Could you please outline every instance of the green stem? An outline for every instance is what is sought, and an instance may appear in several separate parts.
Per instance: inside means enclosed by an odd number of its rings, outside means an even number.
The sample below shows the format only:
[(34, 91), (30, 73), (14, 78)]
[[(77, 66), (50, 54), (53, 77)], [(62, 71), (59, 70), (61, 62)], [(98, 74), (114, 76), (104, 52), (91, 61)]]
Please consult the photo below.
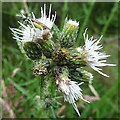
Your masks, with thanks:
[(42, 94), (43, 86), (43, 77), (41, 75), (40, 80), (40, 98), (42, 98)]

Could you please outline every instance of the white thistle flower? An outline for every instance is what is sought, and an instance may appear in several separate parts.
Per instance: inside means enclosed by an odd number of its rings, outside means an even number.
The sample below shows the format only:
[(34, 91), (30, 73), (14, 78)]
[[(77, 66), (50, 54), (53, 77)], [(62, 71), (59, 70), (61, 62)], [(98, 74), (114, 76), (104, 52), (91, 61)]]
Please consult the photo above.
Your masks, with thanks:
[(99, 73), (104, 76), (109, 77), (109, 76), (102, 72), (100, 71), (103, 69), (97, 67), (104, 66), (115, 66), (115, 64), (110, 64), (106, 63), (106, 60), (105, 59), (111, 55), (107, 55), (105, 54), (107, 53), (98, 51), (100, 50), (104, 47), (101, 45), (97, 45), (99, 44), (102, 37), (102, 35), (98, 40), (96, 39), (93, 40), (93, 36), (90, 38), (88, 38), (88, 33), (86, 38), (86, 33), (87, 29), (86, 29), (83, 35), (85, 40), (85, 46), (84, 44), (83, 48), (79, 48), (81, 47), (77, 48), (78, 53), (79, 52), (82, 53), (83, 57), (84, 55), (84, 60), (87, 62), (87, 66), (88, 65), (93, 69)]
[[(18, 21), (18, 22), (22, 27), (22, 29), (13, 28), (9, 28), (12, 30), (14, 36), (13, 38), (22, 42), (30, 42), (30, 41), (34, 42), (38, 41), (42, 39), (44, 39), (44, 37), (48, 36), (50, 38), (52, 37), (52, 33), (51, 35), (50, 31), (53, 25), (56, 18), (56, 11), (54, 16), (53, 14), (51, 19), (50, 16), (51, 18), (51, 5), (50, 3), (49, 15), (47, 18), (46, 11), (46, 6), (44, 3), (44, 12), (42, 6), (41, 8), (41, 18), (37, 19), (35, 17), (34, 13), (32, 13), (32, 16), (34, 20), (36, 20), (44, 25), (48, 28), (50, 29), (45, 30), (37, 28), (35, 26), (31, 19), (29, 19), (32, 25), (33, 26), (29, 25), (26, 26)], [(23, 18), (26, 18), (26, 16), (23, 16), (25, 15), (21, 12)]]
[(71, 105), (72, 104), (78, 115), (80, 116), (80, 115), (79, 111), (75, 102), (80, 98), (80, 99), (85, 100), (83, 101), (90, 103), (82, 97), (82, 91), (81, 93), (82, 89), (78, 86), (84, 83), (82, 81), (79, 85), (77, 82), (73, 81), (71, 81), (68, 77), (61, 74), (57, 77), (56, 81), (56, 84), (58, 88), (58, 90), (62, 92), (64, 97), (64, 101), (68, 101)]

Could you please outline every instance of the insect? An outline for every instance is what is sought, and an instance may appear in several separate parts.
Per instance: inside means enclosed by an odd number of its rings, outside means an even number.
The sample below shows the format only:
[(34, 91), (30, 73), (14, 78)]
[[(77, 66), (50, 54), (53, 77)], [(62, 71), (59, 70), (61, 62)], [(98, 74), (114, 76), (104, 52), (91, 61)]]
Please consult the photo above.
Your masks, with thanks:
[(32, 18), (24, 17), (26, 16), (22, 17), (20, 16), (18, 14), (18, 18), (19, 17), (22, 19), (23, 19), (24, 22), (28, 24), (32, 25), (32, 23), (33, 23), (35, 27), (42, 29), (45, 29), (50, 30), (50, 28), (49, 28), (44, 24), (40, 22), (39, 21)]
[(44, 28), (50, 30), (50, 28), (49, 28), (45, 25), (37, 20), (35, 20), (31, 18), (23, 18), (23, 20), (29, 24), (33, 24), (30, 22), (32, 21), (35, 26), (41, 29)]

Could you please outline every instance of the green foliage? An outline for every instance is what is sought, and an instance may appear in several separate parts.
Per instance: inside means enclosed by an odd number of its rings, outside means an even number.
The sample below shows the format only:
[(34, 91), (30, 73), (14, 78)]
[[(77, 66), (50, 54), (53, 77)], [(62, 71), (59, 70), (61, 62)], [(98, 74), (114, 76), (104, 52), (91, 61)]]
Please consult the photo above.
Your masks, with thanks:
[[(19, 50), (15, 40), (12, 39), (11, 30), (10, 32), (9, 27), (13, 27), (18, 26), (16, 20), (19, 20), (19, 18), (15, 18), (16, 14), (19, 14), (20, 9), (24, 9), (24, 5), (21, 1), (21, 3), (10, 2), (12, 3), (2, 3), (2, 43), (2, 59), (3, 67), (2, 74), (3, 72), (2, 78), (4, 81), (6, 88), (9, 89), (10, 84), (17, 93), (12, 97), (12, 90), (7, 91), (9, 98), (9, 103), (14, 112), (16, 117), (19, 118), (33, 117), (36, 118), (48, 118), (46, 117), (57, 118), (65, 117), (72, 118), (76, 118), (78, 117), (71, 105), (63, 102), (63, 98), (60, 99), (55, 98), (61, 95), (56, 92), (56, 86), (52, 85), (56, 81), (50, 81), (50, 83), (39, 77), (32, 76), (32, 69), (33, 64), (30, 60), (26, 60)], [(56, 25), (60, 26), (60, 31), (63, 27), (65, 17), (71, 18), (74, 20), (80, 21), (80, 31), (79, 35), (77, 39), (77, 44), (83, 44), (83, 38), (82, 34), (87, 26), (89, 29), (89, 33), (93, 33), (97, 36), (103, 34), (104, 34), (103, 42), (105, 47), (106, 52), (111, 54), (111, 59), (110, 57), (109, 62), (113, 63), (117, 63), (117, 49), (118, 49), (116, 36), (117, 36), (116, 30), (118, 26), (118, 18), (117, 13), (118, 15), (117, 3), (73, 3), (65, 2), (63, 8), (61, 8), (62, 3), (53, 3), (53, 8), (57, 13), (57, 19), (53, 28), (57, 32), (53, 34), (59, 35), (59, 30)], [(105, 78), (93, 71), (92, 72), (94, 75), (93, 85), (98, 93), (100, 97), (100, 101), (94, 101), (89, 104), (85, 104), (85, 109), (82, 105), (81, 101), (78, 101), (79, 108), (81, 113), (81, 118), (118, 118), (118, 92), (117, 94), (118, 86), (118, 71), (117, 67), (111, 68), (106, 67), (104, 70), (111, 78)], [(44, 96), (45, 92), (45, 88), (51, 89), (51, 92), (57, 94), (56, 96), (50, 96), (49, 98), (52, 102), (50, 103), (54, 104), (54, 107), (51, 107), (48, 111), (41, 109), (41, 105), (48, 100), (41, 101), (37, 97), (38, 102), (36, 102), (36, 96), (40, 96), (40, 97)], [(30, 3), (29, 1), (28, 5), (29, 11), (32, 12), (32, 10), (37, 17), (41, 16), (39, 15), (40, 8), (43, 3)], [(92, 97), (93, 95), (87, 85), (84, 89), (83, 94), (87, 94), (90, 93)], [(66, 106), (60, 115), (56, 114), (59, 108), (64, 105)], [(20, 69), (14, 74), (12, 72), (18, 68)], [(9, 117), (4, 112), (3, 117)], [(46, 79), (53, 78), (52, 74)], [(51, 84), (52, 89), (48, 85)], [(17, 106), (14, 104), (18, 102)], [(60, 102), (63, 104), (56, 104)]]

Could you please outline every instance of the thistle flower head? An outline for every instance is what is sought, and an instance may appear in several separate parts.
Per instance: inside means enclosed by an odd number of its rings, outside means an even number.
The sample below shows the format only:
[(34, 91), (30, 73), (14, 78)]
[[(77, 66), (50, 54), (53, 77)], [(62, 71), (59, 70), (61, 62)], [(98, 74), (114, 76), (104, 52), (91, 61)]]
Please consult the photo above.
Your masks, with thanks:
[[(22, 46), (24, 49), (27, 55), (30, 59), (37, 59), (41, 57), (42, 52), (45, 53), (46, 56), (51, 56), (51, 51), (54, 49), (50, 47), (54, 47), (54, 42), (53, 42), (50, 40), (52, 36), (52, 35), (51, 31), (50, 31), (54, 23), (56, 16), (56, 11), (54, 16), (53, 14), (51, 19), (51, 6), (50, 4), (49, 15), (47, 18), (46, 11), (46, 5), (44, 5), (44, 11), (42, 7), (41, 9), (41, 18), (37, 19), (36, 20), (35, 16), (33, 12), (32, 15), (33, 18), (26, 17), (22, 11), (21, 14), (24, 21), (25, 19), (24, 23), (26, 22), (27, 25), (24, 24), (18, 21), (18, 22), (20, 25), (20, 29), (14, 28), (10, 28), (13, 33), (13, 38), (21, 42), (22, 42)], [(43, 47), (42, 49), (43, 51), (41, 51), (41, 46)], [(44, 52), (45, 51), (47, 51), (47, 54)], [(46, 48), (45, 44), (46, 45), (48, 46)], [(51, 41), (51, 43), (49, 42), (47, 41)], [(49, 51), (50, 53), (49, 55), (48, 53)], [(43, 45), (44, 43), (45, 45)]]
[(110, 56), (111, 55), (107, 55), (105, 54), (107, 53), (98, 51), (101, 50), (103, 48), (102, 45), (99, 45), (100, 41), (102, 37), (102, 35), (98, 40), (96, 39), (93, 40), (93, 35), (89, 40), (88, 35), (88, 33), (86, 38), (86, 33), (87, 29), (86, 29), (84, 34), (83, 35), (85, 40), (85, 44), (82, 49), (81, 47), (77, 48), (77, 51), (81, 54), (83, 55), (80, 55), (84, 57), (82, 58), (86, 61), (87, 65), (88, 65), (93, 69), (104, 76), (109, 77), (109, 76), (102, 72), (100, 71), (103, 69), (97, 67), (108, 66), (115, 66), (114, 64), (110, 64), (106, 63), (106, 58)]
[(74, 108), (80, 117), (80, 114), (77, 107), (75, 103), (79, 98), (87, 102), (89, 102), (85, 100), (82, 96), (82, 91), (81, 93), (82, 89), (78, 86), (80, 85), (84, 82), (81, 82), (79, 85), (77, 82), (73, 81), (71, 81), (68, 77), (63, 74), (59, 74), (57, 78), (56, 79), (56, 84), (58, 88), (58, 90), (62, 92), (64, 97), (64, 101), (66, 101), (72, 104)]

